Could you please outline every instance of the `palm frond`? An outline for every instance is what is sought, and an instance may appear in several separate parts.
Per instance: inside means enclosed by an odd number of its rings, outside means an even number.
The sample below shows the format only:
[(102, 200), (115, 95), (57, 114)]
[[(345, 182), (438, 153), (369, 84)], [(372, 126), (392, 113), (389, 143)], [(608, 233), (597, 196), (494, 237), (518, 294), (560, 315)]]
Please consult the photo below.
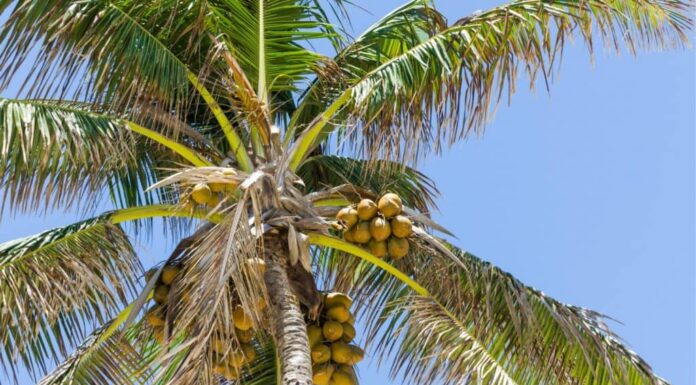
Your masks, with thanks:
[[(577, 384), (635, 385), (664, 384), (664, 380), (656, 376), (646, 362), (624, 345), (606, 324), (604, 316), (596, 312), (562, 303), (524, 285), (509, 274), (451, 246), (450, 251), (459, 259), (455, 261), (423, 242), (412, 240), (413, 251), (409, 257), (392, 264), (410, 279), (402, 281), (394, 274), (368, 262), (351, 260), (344, 254), (326, 250), (317, 257), (322, 274), (332, 281), (331, 285), (353, 290), (368, 329), (365, 340), (374, 343), (374, 352), (381, 360), (392, 358), (392, 376), (401, 376), (410, 383), (431, 383), (438, 380), (450, 384), (472, 381), (493, 385), (562, 383)], [(410, 289), (411, 278), (426, 292), (415, 293)]]
[(7, 206), (14, 211), (31, 210), (59, 205), (66, 207), (78, 203), (94, 205), (100, 193), (109, 186), (115, 202), (127, 206), (150, 203), (163, 198), (143, 191), (163, 173), (157, 169), (166, 164), (172, 165), (180, 160), (167, 151), (160, 151), (149, 142), (132, 134), (124, 121), (104, 113), (87, 110), (85, 105), (76, 105), (56, 101), (20, 100), (0, 99), (0, 185), (4, 195), (1, 207)]
[(360, 187), (380, 195), (387, 192), (393, 192), (397, 194), (403, 199), (406, 206), (415, 208), (422, 212), (429, 212), (436, 208), (434, 199), (439, 193), (433, 181), (417, 170), (388, 161), (380, 161), (373, 163), (363, 160), (327, 155), (317, 155), (306, 160), (297, 172), (305, 183), (308, 192), (315, 192), (345, 184), (349, 184)]
[(432, 150), (439, 151), (444, 143), (452, 143), (464, 137), (471, 131), (483, 128), (492, 106), (503, 96), (509, 96), (514, 92), (518, 73), (524, 71), (533, 86), (537, 77), (548, 82), (558, 64), (566, 42), (578, 35), (592, 51), (598, 40), (615, 50), (625, 47), (632, 52), (639, 48), (660, 48), (685, 43), (693, 22), (688, 15), (689, 3), (678, 1), (613, 0), (577, 1), (537, 1), (521, 0), (459, 20), (451, 25), (425, 0), (416, 0), (394, 11), (371, 28), (337, 57), (336, 62), (344, 72), (343, 83), (315, 84), (307, 93), (306, 108), (300, 107), (303, 113), (315, 116), (334, 100), (343, 89), (351, 88), (352, 99), (342, 116), (334, 116), (334, 124), (346, 132), (356, 150), (371, 159), (387, 158), (410, 162)]
[(276, 0), (278, 1), (256, 0), (254, 1), (211, 1), (210, 6), (216, 25), (217, 31), (223, 35), (222, 39), (234, 50), (233, 54), (246, 74), (261, 100), (268, 98), (272, 93), (295, 90), (297, 83), (313, 73), (321, 56), (303, 47), (300, 43), (328, 37), (327, 33), (321, 30), (317, 17), (319, 9), (314, 1)]
[(41, 380), (37, 385), (132, 385), (145, 384), (149, 373), (143, 366), (144, 360), (125, 336), (118, 334), (104, 338), (110, 327), (110, 323), (106, 323), (91, 333), (75, 351), (72, 355)]
[[(194, 12), (182, 12), (173, 0), (159, 0), (157, 6), (149, 2), (91, 0), (78, 2), (41, 1), (3, 1), (0, 5), (2, 11), (15, 4), (0, 35), (3, 46), (0, 56), (2, 64), (2, 83), (3, 88), (16, 76), (18, 70), (33, 51), (38, 52), (25, 84), (25, 91), (31, 97), (67, 97), (78, 100), (88, 96), (90, 101), (102, 102), (121, 112), (131, 106), (157, 101), (167, 109), (179, 109), (188, 97), (187, 67), (182, 53), (189, 43), (176, 40), (181, 32), (189, 27)], [(196, 42), (191, 42), (192, 48), (196, 47)], [(196, 37), (192, 32), (186, 35)]]
[(140, 264), (124, 232), (119, 227), (109, 223), (109, 214), (64, 227), (52, 229), (36, 235), (0, 244), (0, 279), (3, 283), (0, 296), (0, 322), (4, 326), (0, 331), (0, 341), (2, 348), (0, 359), (4, 366), (15, 369), (19, 361), (33, 374), (45, 372), (51, 362), (56, 362), (67, 354), (66, 348), (78, 345), (90, 327), (95, 327), (107, 321), (113, 314), (129, 297), (134, 295), (141, 270)]

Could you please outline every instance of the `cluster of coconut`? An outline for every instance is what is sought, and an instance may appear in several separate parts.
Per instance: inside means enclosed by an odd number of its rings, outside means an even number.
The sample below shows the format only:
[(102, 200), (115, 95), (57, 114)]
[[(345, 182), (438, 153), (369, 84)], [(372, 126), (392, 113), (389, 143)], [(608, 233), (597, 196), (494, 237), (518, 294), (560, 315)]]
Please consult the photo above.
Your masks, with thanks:
[[(255, 333), (253, 329), (253, 321), (241, 305), (237, 304), (233, 307), (232, 315), (235, 337), (229, 336), (225, 337), (225, 332), (210, 339), (209, 346), (214, 358), (213, 367), (213, 372), (230, 380), (238, 379), (238, 368), (251, 363), (255, 360), (257, 353), (254, 342)], [(172, 285), (177, 278), (181, 270), (177, 265), (166, 265), (163, 269), (153, 291), (153, 299), (155, 303), (148, 311), (145, 316), (145, 320), (152, 328), (154, 338), (159, 344), (163, 344), (165, 339), (164, 330), (169, 295)], [(265, 270), (265, 263), (261, 260), (247, 262), (248, 267)], [(266, 307), (266, 302), (261, 299), (257, 305), (260, 312)]]
[(206, 183), (199, 183), (193, 186), (191, 190), (181, 196), (180, 201), (185, 204), (191, 204), (204, 205), (210, 208), (216, 207), (221, 201), (225, 195), (233, 193), (237, 188), (238, 184), (221, 178), (229, 176), (236, 176), (235, 172), (231, 170), (223, 170), (219, 176), (219, 180), (215, 182), (215, 175), (211, 180), (213, 181)]
[(253, 325), (251, 318), (240, 305), (236, 305), (232, 314), (235, 327), (235, 338), (218, 336), (212, 338), (209, 346), (212, 351), (214, 359), (213, 366), (213, 372), (231, 381), (239, 378), (239, 370), (242, 366), (251, 364), (257, 358), (257, 353), (254, 342), (254, 337), (255, 333), (252, 327)]
[(410, 219), (402, 214), (403, 205), (399, 196), (393, 193), (387, 193), (380, 198), (377, 203), (369, 199), (363, 199), (356, 205), (348, 206), (339, 211), (336, 218), (344, 228), (343, 237), (346, 241), (367, 246), (371, 253), (380, 258), (388, 255), (395, 259), (399, 259), (407, 255), (409, 248), (409, 242), (407, 238), (413, 233), (412, 223)]
[(172, 265), (166, 265), (162, 270), (153, 292), (153, 298), (155, 303), (146, 314), (145, 319), (152, 328), (154, 337), (161, 345), (164, 341), (164, 328), (167, 311), (167, 304), (171, 287), (180, 272), (180, 267)]
[(353, 325), (355, 320), (349, 309), (352, 304), (352, 299), (345, 294), (336, 292), (325, 295), (323, 310), (315, 322), (308, 324), (307, 331), (310, 346), (313, 365), (313, 384), (318, 385), (355, 385), (357, 382), (353, 366), (363, 359), (364, 353), (362, 349), (355, 345), (350, 344), (357, 334)]

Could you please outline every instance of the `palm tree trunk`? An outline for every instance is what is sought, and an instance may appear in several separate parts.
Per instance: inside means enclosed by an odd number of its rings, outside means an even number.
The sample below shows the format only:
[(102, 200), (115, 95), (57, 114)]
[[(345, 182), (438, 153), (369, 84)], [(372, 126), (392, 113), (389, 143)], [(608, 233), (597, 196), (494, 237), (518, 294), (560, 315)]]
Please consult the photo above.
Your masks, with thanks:
[(287, 241), (283, 243), (283, 238), (275, 238), (265, 239), (264, 245), (266, 254), (267, 268), (264, 278), (267, 286), (274, 317), (273, 326), (278, 354), (281, 365), (281, 385), (312, 385), (312, 369), (309, 345), (306, 330), (306, 326), (297, 296), (293, 292), (285, 267), (287, 263)]

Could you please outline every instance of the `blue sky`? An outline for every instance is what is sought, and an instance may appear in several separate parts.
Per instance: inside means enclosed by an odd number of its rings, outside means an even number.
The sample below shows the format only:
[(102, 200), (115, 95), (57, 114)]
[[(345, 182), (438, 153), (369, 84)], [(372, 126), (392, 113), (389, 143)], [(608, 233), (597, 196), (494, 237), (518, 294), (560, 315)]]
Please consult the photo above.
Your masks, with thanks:
[[(439, 157), (430, 158), (420, 166), (434, 179), (442, 193), (435, 218), (457, 235), (457, 245), (505, 269), (526, 283), (563, 301), (601, 311), (625, 323), (613, 325), (616, 331), (664, 377), (676, 385), (694, 385), (695, 266), (694, 223), (694, 50), (641, 54), (637, 57), (598, 53), (592, 66), (583, 45), (568, 45), (560, 73), (548, 93), (542, 88), (531, 94), (522, 82), (510, 105), (501, 105), (484, 135), (459, 143)], [(27, 216), (3, 217), (0, 226), (0, 242), (71, 222), (76, 216), (57, 214), (41, 217)], [(373, 14), (355, 9), (353, 23), (357, 33), (400, 2), (357, 2)], [(495, 6), (499, 2), (438, 1), (438, 5), (452, 20), (476, 10)], [(144, 265), (150, 265), (166, 257), (171, 247), (157, 237), (151, 244), (141, 244)], [(363, 384), (401, 384), (388, 381), (387, 369), (369, 365), (366, 360), (360, 367)]]

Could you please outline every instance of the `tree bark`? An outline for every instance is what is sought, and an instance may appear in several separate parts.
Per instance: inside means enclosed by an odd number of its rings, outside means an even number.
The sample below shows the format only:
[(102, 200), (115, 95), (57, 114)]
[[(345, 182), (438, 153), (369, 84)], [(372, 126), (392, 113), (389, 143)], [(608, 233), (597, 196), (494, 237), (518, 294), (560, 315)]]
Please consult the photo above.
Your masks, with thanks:
[(286, 271), (287, 261), (287, 240), (283, 241), (283, 237), (268, 237), (264, 240), (267, 268), (264, 277), (267, 287), (274, 316), (273, 325), (277, 350), (281, 365), (281, 385), (312, 385), (312, 369), (310, 352), (304, 317), (297, 297), (293, 291)]

